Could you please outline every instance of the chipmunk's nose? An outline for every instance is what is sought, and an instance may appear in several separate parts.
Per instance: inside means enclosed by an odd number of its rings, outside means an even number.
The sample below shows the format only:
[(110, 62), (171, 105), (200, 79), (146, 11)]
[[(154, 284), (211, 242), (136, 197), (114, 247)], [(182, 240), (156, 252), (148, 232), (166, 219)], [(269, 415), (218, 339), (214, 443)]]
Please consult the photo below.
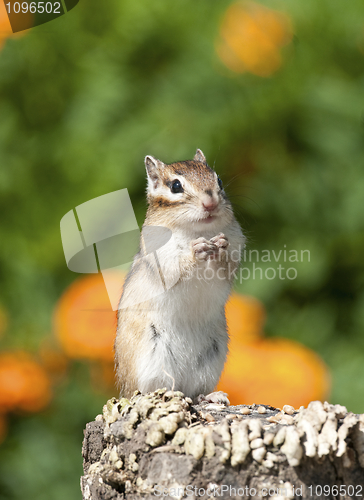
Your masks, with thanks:
[(212, 212), (217, 206), (218, 205), (218, 201), (216, 200), (211, 196), (206, 196), (208, 197), (204, 198), (202, 202), (204, 209), (208, 211), (208, 212)]

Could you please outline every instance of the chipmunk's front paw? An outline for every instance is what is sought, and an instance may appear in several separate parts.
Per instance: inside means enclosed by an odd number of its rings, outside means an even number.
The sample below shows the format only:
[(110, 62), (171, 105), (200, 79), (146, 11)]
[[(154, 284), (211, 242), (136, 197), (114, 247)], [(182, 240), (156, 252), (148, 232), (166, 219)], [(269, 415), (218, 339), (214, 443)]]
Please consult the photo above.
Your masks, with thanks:
[(212, 243), (219, 248), (226, 248), (229, 246), (229, 242), (227, 238), (223, 233), (219, 233), (218, 235), (210, 239), (211, 244)]
[(212, 260), (217, 261), (222, 261), (227, 260), (227, 249), (229, 245), (229, 242), (226, 236), (222, 233), (221, 233), (216, 236), (210, 239), (210, 242), (214, 244), (216, 246), (217, 250), (211, 258)]
[(197, 260), (207, 260), (218, 252), (218, 248), (211, 240), (209, 241), (202, 237), (192, 241), (192, 251), (194, 255)]

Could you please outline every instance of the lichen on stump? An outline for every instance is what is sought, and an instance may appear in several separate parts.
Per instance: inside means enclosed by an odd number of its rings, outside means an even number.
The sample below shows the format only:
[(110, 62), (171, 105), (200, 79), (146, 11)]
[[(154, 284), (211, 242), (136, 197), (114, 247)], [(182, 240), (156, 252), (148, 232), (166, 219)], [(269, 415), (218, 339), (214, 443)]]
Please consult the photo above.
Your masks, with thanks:
[[(335, 498), (335, 485), (339, 488), (344, 484), (346, 493), (341, 498), (363, 499), (364, 491), (364, 416), (348, 413), (345, 407), (316, 401), (297, 411), (287, 405), (281, 410), (266, 405), (236, 406), (230, 407), (206, 403), (195, 405), (181, 393), (163, 389), (144, 395), (137, 393), (129, 401), (112, 399), (104, 406), (103, 413), (86, 426), (83, 448), (84, 474), (80, 481), (84, 500), (132, 499), (179, 498), (203, 498), (203, 493), (222, 498), (240, 497), (311, 498), (320, 498), (320, 487), (332, 488), (326, 498)], [(349, 486), (354, 487), (354, 494), (349, 490)]]

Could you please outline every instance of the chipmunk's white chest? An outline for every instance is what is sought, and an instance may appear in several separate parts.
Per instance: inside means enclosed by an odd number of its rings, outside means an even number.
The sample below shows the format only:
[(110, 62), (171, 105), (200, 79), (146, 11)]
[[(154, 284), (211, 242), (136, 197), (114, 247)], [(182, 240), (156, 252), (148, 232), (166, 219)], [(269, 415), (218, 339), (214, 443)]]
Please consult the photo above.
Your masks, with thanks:
[(141, 391), (150, 391), (157, 387), (175, 388), (192, 397), (213, 391), (223, 368), (227, 353), (228, 336), (226, 326), (224, 309), (230, 288), (229, 280), (220, 279), (215, 275), (216, 271), (211, 263), (205, 262), (188, 279), (179, 279), (179, 265), (181, 254), (187, 254), (190, 242), (177, 234), (158, 256), (161, 270), (164, 275), (167, 291), (149, 302), (151, 309), (148, 314), (149, 330), (146, 335), (148, 342), (140, 356), (138, 372), (138, 382)]

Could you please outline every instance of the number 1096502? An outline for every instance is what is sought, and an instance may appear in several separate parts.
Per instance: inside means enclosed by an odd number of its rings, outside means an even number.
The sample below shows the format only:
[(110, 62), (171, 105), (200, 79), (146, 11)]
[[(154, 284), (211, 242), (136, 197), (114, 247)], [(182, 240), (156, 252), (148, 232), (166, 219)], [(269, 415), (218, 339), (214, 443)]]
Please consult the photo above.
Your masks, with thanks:
[(36, 2), (14, 2), (12, 6), (10, 2), (5, 4), (7, 9), (8, 14), (15, 13), (15, 14), (22, 13), (28, 13), (26, 12), (35, 13), (40, 13), (40, 14), (44, 13), (63, 14), (60, 10), (61, 6), (61, 2), (55, 2), (53, 3), (49, 2), (40, 1)]

